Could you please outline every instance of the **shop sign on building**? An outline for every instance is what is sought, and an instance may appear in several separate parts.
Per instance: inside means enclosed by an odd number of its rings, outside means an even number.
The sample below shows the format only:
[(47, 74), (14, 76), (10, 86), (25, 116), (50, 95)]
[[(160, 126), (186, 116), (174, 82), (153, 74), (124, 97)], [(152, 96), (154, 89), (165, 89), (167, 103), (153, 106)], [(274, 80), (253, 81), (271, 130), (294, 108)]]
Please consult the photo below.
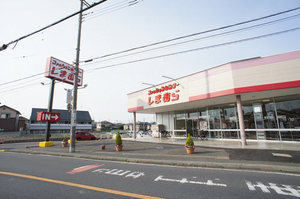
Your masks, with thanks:
[[(46, 67), (45, 76), (49, 78), (52, 78), (56, 80), (71, 84), (73, 85), (74, 84), (75, 76), (75, 70), (73, 65), (67, 63), (53, 57), (49, 57), (51, 58), (48, 58)], [(79, 69), (78, 76), (78, 86), (82, 86), (83, 82), (83, 70), (81, 69)]]
[(179, 96), (180, 91), (178, 87), (179, 85), (179, 83), (174, 83), (170, 84), (164, 85), (159, 88), (158, 88), (151, 90), (148, 91), (148, 104), (150, 105), (155, 104), (168, 103), (170, 102), (179, 100), (180, 94)]

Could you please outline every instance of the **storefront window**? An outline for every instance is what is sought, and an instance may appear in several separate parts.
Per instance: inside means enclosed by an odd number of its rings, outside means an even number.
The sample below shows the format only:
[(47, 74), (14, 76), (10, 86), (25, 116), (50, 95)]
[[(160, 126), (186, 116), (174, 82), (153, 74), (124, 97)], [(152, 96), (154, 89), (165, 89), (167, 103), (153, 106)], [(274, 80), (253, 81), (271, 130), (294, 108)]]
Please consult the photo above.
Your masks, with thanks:
[(198, 132), (199, 126), (198, 128), (199, 120), (199, 112), (192, 112), (187, 115), (189, 116), (186, 125), (187, 123), (187, 132), (190, 133), (191, 136), (198, 136)]
[(267, 129), (277, 129), (278, 127), (276, 117), (275, 107), (273, 102), (270, 101), (272, 100), (263, 100), (264, 103), (262, 109), (263, 107), (263, 111), (264, 127)]
[(234, 107), (231, 107), (227, 108), (222, 108), (221, 111), (222, 127), (222, 129), (237, 129), (237, 125), (236, 112), (236, 108)]
[(257, 136), (256, 131), (247, 131), (247, 129), (255, 129), (254, 113), (252, 104), (243, 104), (242, 110), (243, 112), (245, 128), (246, 139), (257, 139)]
[(244, 103), (242, 108), (244, 119), (245, 129), (255, 129), (255, 125), (254, 118), (253, 108), (252, 105), (244, 105)]
[(207, 131), (209, 127), (208, 126), (208, 117), (207, 113), (208, 114), (207, 110), (202, 110), (200, 111), (199, 122), (199, 127), (200, 131)]
[[(278, 129), (278, 127), (276, 115), (275, 105), (273, 101), (273, 99), (265, 99), (263, 101), (262, 99), (263, 106), (262, 104), (263, 121), (265, 130), (266, 129)], [(279, 131), (265, 131), (265, 139), (270, 140), (280, 140), (279, 133)]]
[(223, 135), (223, 138), (228, 139), (238, 139), (238, 132), (236, 131), (227, 131), (229, 129), (237, 129), (237, 120), (236, 115), (237, 117), (236, 109), (233, 104), (232, 107), (227, 107), (221, 108), (221, 125), (222, 129), (225, 129), (226, 131), (222, 131)]
[(220, 120), (220, 109), (212, 109), (214, 110), (210, 110), (208, 111), (209, 117), (210, 130), (211, 129), (219, 129), (221, 128), (220, 123), (221, 123)]
[(282, 140), (292, 140), (296, 141), (296, 140), (300, 141), (300, 132), (298, 131), (288, 131), (288, 129), (300, 129), (300, 103), (299, 96), (292, 96), (294, 97), (286, 98), (286, 101), (282, 101), (285, 99), (275, 99), (278, 119), (281, 136)]
[(186, 114), (176, 114), (175, 121), (175, 129), (178, 130), (185, 130), (186, 128), (186, 124), (185, 120), (186, 118)]
[[(246, 101), (242, 103), (242, 108), (244, 119), (246, 139), (269, 140), (285, 140), (300, 141), (300, 95), (288, 96), (273, 98), (251, 101)], [(200, 109), (188, 110), (184, 112), (179, 112), (174, 115), (174, 122), (176, 134), (181, 136), (182, 135), (186, 136), (186, 132), (188, 132), (193, 136), (199, 136), (202, 132), (207, 132), (208, 138), (227, 139), (240, 139), (239, 131), (239, 127), (237, 111), (235, 104), (228, 104), (217, 107), (204, 107)]]
[(198, 119), (199, 117), (199, 112), (192, 112), (194, 113), (189, 113), (189, 119)]
[[(210, 130), (219, 129), (217, 130), (221, 129), (221, 124), (220, 113), (220, 109), (211, 109), (213, 110), (208, 110), (209, 120), (209, 124)], [(222, 132), (220, 131), (209, 131), (209, 137), (212, 138), (222, 138)]]

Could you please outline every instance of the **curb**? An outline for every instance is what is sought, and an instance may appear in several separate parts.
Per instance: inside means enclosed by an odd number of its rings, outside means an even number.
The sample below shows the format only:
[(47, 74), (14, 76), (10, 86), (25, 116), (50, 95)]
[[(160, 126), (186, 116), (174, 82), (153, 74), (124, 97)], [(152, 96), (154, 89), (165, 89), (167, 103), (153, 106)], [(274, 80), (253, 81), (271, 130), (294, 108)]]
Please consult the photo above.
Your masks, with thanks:
[(281, 166), (277, 165), (255, 164), (235, 163), (231, 163), (205, 162), (178, 161), (174, 162), (174, 161), (147, 159), (122, 158), (118, 157), (117, 158), (107, 157), (103, 157), (85, 155), (75, 154), (61, 153), (41, 152), (33, 151), (29, 152), (23, 151), (9, 151), (5, 150), (4, 152), (20, 153), (27, 154), (31, 154), (46, 155), (62, 157), (78, 158), (94, 160), (101, 160), (119, 162), (139, 163), (144, 164), (164, 165), (169, 166), (193, 167), (211, 168), (228, 169), (234, 170), (235, 169), (241, 170), (256, 171), (274, 172), (294, 174), (300, 174), (300, 171), (299, 167), (286, 166), (286, 165)]
[[(18, 143), (34, 142), (40, 142), (45, 141), (45, 138), (30, 138), (28, 139), (23, 139), (17, 140), (19, 139), (9, 140), (1, 140), (0, 138), (0, 144)], [(62, 140), (62, 138), (50, 138), (50, 141), (58, 141)]]

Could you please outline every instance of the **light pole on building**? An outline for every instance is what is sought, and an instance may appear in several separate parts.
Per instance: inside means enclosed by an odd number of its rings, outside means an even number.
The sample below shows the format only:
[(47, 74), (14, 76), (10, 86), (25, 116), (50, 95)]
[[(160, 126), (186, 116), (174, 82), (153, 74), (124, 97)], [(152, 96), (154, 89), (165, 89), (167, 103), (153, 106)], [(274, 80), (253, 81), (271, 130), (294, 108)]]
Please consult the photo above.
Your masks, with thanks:
[(142, 83), (142, 84), (152, 86), (156, 86), (154, 84), (148, 83)]

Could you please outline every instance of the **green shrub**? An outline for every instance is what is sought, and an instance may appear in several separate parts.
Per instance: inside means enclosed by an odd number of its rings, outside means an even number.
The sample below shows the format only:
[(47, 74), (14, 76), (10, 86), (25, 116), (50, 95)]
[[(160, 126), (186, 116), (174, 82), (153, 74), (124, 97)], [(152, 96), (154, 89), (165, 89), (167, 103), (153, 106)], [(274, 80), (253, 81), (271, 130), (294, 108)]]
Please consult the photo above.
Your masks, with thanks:
[(62, 142), (67, 142), (68, 141), (68, 137), (66, 135), (62, 140)]
[(119, 131), (118, 131), (116, 135), (115, 142), (115, 144), (120, 146), (121, 144), (122, 146), (122, 141)]
[(190, 147), (194, 146), (194, 143), (192, 138), (191, 137), (189, 133), (188, 136), (186, 140), (186, 147)]

